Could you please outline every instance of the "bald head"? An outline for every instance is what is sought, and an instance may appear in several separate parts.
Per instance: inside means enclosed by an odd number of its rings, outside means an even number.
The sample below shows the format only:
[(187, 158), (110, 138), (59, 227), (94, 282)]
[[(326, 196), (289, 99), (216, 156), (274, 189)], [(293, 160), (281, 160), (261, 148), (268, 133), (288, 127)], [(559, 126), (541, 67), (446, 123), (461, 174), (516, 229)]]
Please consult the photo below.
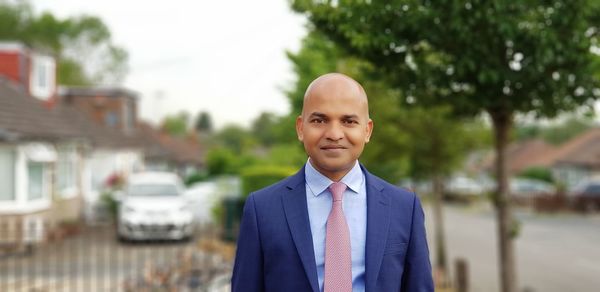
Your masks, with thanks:
[(366, 93), (362, 86), (357, 81), (346, 75), (339, 73), (329, 73), (320, 76), (311, 82), (306, 91), (304, 96), (303, 115), (305, 110), (305, 106), (311, 98), (330, 98), (349, 97), (358, 99), (362, 105), (363, 103), (368, 115), (368, 101)]

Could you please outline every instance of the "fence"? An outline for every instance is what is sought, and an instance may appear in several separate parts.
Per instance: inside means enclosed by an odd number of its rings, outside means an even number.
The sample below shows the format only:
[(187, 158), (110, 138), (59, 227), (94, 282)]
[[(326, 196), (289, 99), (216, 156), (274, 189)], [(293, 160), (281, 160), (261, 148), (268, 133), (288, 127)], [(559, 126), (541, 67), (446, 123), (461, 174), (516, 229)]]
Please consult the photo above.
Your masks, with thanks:
[(161, 241), (128, 242), (124, 243), (117, 240), (115, 228), (111, 224), (63, 231), (60, 235), (47, 236), (50, 229), (47, 225), (27, 226), (21, 230), (0, 222), (0, 236), (4, 253), (0, 257), (0, 291), (222, 291), (227, 291), (234, 247), (223, 244), (217, 240), (217, 232), (211, 227), (198, 228), (193, 239), (185, 242)]

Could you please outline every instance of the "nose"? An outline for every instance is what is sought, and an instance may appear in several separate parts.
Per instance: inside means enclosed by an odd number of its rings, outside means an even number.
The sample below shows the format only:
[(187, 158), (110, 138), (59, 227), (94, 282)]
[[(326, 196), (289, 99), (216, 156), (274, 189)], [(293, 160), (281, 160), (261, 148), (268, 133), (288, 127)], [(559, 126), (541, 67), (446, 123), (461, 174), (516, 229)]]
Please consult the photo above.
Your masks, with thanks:
[(338, 141), (342, 139), (343, 139), (344, 135), (343, 129), (341, 124), (336, 122), (331, 122), (333, 123), (330, 123), (325, 134), (325, 138), (332, 141)]

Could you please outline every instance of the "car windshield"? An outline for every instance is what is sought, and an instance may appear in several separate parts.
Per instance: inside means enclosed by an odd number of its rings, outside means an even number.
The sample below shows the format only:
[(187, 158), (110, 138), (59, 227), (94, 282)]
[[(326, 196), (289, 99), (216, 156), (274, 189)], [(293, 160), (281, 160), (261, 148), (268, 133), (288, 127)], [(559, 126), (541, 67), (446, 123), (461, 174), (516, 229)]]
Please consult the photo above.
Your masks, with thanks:
[(142, 197), (169, 197), (178, 196), (179, 192), (177, 186), (172, 184), (137, 184), (129, 186), (128, 191), (128, 196)]

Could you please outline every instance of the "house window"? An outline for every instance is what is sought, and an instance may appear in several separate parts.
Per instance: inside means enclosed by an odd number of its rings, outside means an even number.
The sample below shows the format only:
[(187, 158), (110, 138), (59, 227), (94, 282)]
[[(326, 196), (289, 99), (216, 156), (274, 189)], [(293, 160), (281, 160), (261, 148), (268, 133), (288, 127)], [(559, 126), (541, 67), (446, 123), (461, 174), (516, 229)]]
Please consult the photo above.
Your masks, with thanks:
[(37, 86), (40, 88), (47, 88), (48, 84), (47, 83), (48, 66), (46, 66), (46, 64), (41, 63), (43, 64), (39, 64), (38, 70), (37, 73)]
[(110, 111), (106, 113), (105, 120), (106, 125), (110, 127), (116, 127), (118, 123), (118, 117), (117, 113), (113, 111)]
[(32, 58), (32, 64), (31, 62), (32, 69), (30, 79), (30, 90), (32, 95), (40, 99), (45, 100), (53, 96), (55, 87), (54, 85), (55, 79), (55, 64), (54, 60), (50, 57), (38, 55), (34, 55)]
[(4, 149), (0, 148), (0, 201), (10, 201), (15, 200), (14, 183), (14, 163), (15, 155), (14, 151), (8, 149)]
[(43, 198), (45, 196), (47, 188), (47, 182), (45, 176), (45, 167), (43, 163), (30, 161), (27, 166), (28, 170), (28, 187), (27, 200), (30, 201)]

